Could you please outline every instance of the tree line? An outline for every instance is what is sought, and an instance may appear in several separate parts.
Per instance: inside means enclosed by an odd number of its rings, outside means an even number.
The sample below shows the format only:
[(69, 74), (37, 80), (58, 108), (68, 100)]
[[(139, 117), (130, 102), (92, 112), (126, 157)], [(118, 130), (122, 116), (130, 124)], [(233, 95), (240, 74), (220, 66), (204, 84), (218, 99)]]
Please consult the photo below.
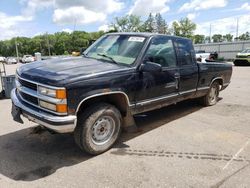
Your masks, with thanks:
[(26, 54), (30, 54), (32, 55), (36, 52), (40, 52), (41, 54), (46, 56), (51, 55), (66, 55), (70, 54), (74, 51), (78, 51), (82, 48), (86, 48), (92, 41), (97, 39), (105, 33), (103, 31), (95, 32), (90, 32), (90, 33), (83, 31), (75, 31), (71, 33), (65, 32), (59, 32), (52, 34), (44, 34), (30, 38), (26, 37), (19, 37), (13, 38), (9, 40), (0, 41), (0, 56), (6, 56), (4, 57), (12, 56), (16, 56), (16, 44), (19, 52), (19, 56), (22, 56)]
[[(25, 37), (19, 37), (13, 38), (9, 40), (0, 41), (0, 56), (16, 56), (16, 45), (20, 56), (27, 54), (33, 54), (36, 52), (40, 52), (44, 55), (66, 55), (70, 54), (74, 51), (80, 51), (81, 48), (86, 48), (93, 41), (97, 39), (105, 33), (104, 31), (94, 32), (76, 31), (71, 32), (73, 33), (63, 32), (57, 32), (53, 34), (44, 34), (36, 36), (31, 38)], [(233, 35), (229, 34), (223, 35), (219, 34), (215, 34), (211, 37), (199, 34), (194, 34), (197, 26), (194, 22), (187, 18), (183, 18), (178, 21), (174, 21), (170, 27), (160, 13), (154, 15), (150, 13), (147, 19), (144, 22), (139, 16), (133, 15), (128, 15), (121, 17), (116, 17), (110, 25), (108, 32), (150, 32), (163, 34), (174, 35), (178, 36), (185, 37), (192, 39), (195, 44), (203, 43), (218, 42), (230, 42), (234, 40), (250, 40), (250, 33), (248, 32), (241, 35), (237, 38), (233, 38)]]

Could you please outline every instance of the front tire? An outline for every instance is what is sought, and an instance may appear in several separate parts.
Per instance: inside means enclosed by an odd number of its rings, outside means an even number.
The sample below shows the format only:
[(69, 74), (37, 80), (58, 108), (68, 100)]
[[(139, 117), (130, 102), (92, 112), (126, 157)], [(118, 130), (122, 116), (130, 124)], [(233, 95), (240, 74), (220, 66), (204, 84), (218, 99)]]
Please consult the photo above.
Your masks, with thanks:
[(202, 96), (201, 101), (202, 105), (206, 106), (210, 106), (215, 105), (218, 101), (219, 97), (219, 93), (220, 87), (219, 83), (215, 81), (215, 82), (212, 83), (207, 94), (203, 97)]
[(90, 154), (95, 155), (101, 154), (111, 148), (113, 144), (117, 141), (121, 130), (121, 115), (118, 109), (112, 105), (105, 103), (101, 103), (93, 106), (87, 109), (79, 115), (77, 125), (74, 134), (75, 140), (78, 146), (83, 150)]

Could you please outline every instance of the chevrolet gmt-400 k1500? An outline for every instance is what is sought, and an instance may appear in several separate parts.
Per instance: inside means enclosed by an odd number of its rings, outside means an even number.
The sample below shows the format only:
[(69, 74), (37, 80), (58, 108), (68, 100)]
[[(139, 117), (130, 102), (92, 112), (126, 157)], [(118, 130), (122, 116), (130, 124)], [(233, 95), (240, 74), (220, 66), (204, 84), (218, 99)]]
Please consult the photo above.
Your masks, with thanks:
[(132, 115), (156, 109), (188, 99), (198, 98), (206, 106), (214, 105), (218, 100), (219, 92), (229, 85), (232, 72), (232, 65), (225, 63), (197, 63), (191, 39), (148, 33), (115, 33), (105, 35), (94, 43), (79, 57), (56, 59), (33, 63), (21, 66), (16, 70), (16, 87), (12, 92), (11, 98), (13, 103), (12, 112), (14, 120), (22, 122), (21, 115), (26, 118), (52, 131), (61, 133), (74, 132), (75, 141), (81, 149), (91, 154), (99, 154), (109, 149), (118, 138), (122, 128), (128, 128), (136, 126)]

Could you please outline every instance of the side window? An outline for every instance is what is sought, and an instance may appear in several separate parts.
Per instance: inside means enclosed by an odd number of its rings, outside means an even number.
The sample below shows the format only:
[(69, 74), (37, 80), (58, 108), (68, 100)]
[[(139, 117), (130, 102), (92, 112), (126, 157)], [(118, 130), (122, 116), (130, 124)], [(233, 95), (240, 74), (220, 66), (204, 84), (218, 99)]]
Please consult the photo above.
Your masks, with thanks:
[(155, 63), (159, 64), (163, 67), (175, 67), (176, 65), (176, 57), (172, 41), (169, 37), (158, 36), (153, 38), (152, 37), (149, 47), (146, 52), (144, 60), (145, 59)]
[(180, 65), (193, 65), (195, 62), (194, 58), (195, 54), (192, 43), (192, 41), (187, 39), (176, 39), (175, 41), (175, 45), (177, 54), (177, 58)]

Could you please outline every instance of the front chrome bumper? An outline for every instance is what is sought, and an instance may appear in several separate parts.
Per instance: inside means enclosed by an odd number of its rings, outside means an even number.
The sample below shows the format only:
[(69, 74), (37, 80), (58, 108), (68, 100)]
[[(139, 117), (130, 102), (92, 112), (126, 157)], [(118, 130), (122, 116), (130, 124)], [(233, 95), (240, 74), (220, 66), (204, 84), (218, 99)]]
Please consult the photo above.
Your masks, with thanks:
[(33, 107), (26, 104), (19, 99), (16, 93), (16, 89), (13, 89), (11, 93), (11, 99), (16, 108), (17, 107), (20, 108), (20, 114), (29, 119), (29, 120), (39, 124), (47, 128), (59, 133), (64, 133), (73, 132), (75, 128), (77, 119), (76, 116), (72, 115), (64, 116), (58, 116), (50, 114), (34, 108)]

